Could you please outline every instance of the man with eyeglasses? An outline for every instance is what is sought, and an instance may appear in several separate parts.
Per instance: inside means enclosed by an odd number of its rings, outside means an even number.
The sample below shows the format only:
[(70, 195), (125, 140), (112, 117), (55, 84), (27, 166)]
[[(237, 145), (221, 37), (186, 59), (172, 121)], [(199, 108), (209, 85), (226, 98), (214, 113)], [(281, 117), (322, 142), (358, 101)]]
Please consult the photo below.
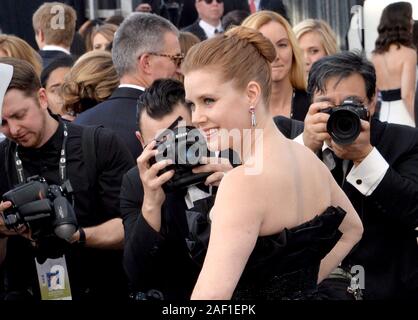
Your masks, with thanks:
[(178, 38), (178, 30), (171, 22), (157, 15), (148, 13), (132, 13), (122, 24), (115, 35), (112, 53), (113, 62), (120, 79), (120, 85), (107, 100), (82, 113), (76, 118), (75, 123), (85, 125), (101, 125), (115, 131), (127, 145), (135, 159), (141, 154), (142, 148), (135, 137), (136, 125), (135, 121), (136, 115), (136, 105), (139, 97), (156, 79), (167, 78), (175, 78), (180, 72), (179, 68), (183, 59)]
[(221, 22), (221, 18), (224, 12), (224, 5), (223, 0), (196, 0), (195, 5), (199, 17), (197, 21), (189, 26), (188, 26), (181, 31), (190, 32), (194, 34), (203, 41), (214, 36), (218, 33), (222, 32), (223, 30)]

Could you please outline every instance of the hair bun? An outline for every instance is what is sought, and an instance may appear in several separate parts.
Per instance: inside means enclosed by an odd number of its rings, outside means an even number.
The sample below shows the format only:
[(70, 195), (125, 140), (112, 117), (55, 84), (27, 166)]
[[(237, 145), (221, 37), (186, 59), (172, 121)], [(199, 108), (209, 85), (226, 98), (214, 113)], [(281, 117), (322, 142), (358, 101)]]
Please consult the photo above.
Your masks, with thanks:
[(260, 54), (264, 58), (271, 63), (275, 60), (277, 54), (275, 49), (273, 45), (270, 40), (265, 37), (257, 30), (247, 27), (240, 26), (229, 29), (225, 34), (228, 38), (235, 38), (241, 41), (245, 41), (250, 44), (254, 46), (254, 47)]

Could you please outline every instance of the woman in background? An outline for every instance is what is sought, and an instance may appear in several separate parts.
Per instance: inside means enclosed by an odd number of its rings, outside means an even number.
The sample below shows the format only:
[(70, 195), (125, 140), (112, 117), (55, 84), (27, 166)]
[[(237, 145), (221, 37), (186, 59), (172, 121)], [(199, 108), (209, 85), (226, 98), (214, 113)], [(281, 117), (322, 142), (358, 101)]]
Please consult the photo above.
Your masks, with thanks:
[(110, 24), (105, 24), (93, 29), (91, 36), (92, 46), (93, 51), (94, 50), (106, 50), (110, 51), (109, 49), (111, 45), (113, 42), (114, 35), (118, 27), (116, 25)]
[(384, 121), (412, 126), (415, 127), (414, 114), (414, 104), (416, 76), (417, 53), (412, 44), (412, 31), (413, 27), (412, 10), (411, 4), (406, 2), (399, 2), (388, 5), (383, 11), (378, 28), (379, 36), (375, 43), (375, 48), (372, 55), (372, 61), (376, 69), (377, 83), (377, 87), (380, 92), (381, 98), (381, 104), (379, 120)]
[(308, 78), (309, 72), (314, 62), (325, 56), (336, 54), (338, 51), (336, 35), (328, 23), (319, 19), (306, 19), (297, 24), (293, 29), (305, 59), (305, 66), (306, 78)]
[(119, 78), (114, 67), (111, 54), (106, 51), (93, 51), (85, 54), (78, 59), (68, 75), (66, 77), (62, 89), (62, 94), (64, 101), (64, 107), (68, 114), (68, 119), (73, 120), (76, 115), (90, 108), (107, 99), (119, 85)]
[(11, 57), (27, 61), (31, 64), (38, 76), (40, 76), (42, 71), (42, 61), (39, 55), (27, 42), (22, 39), (12, 35), (0, 34), (0, 57)]
[(303, 121), (310, 106), (310, 100), (306, 92), (306, 83), (303, 59), (301, 52), (294, 34), (290, 25), (285, 18), (275, 12), (269, 11), (261, 11), (251, 15), (243, 21), (242, 26), (252, 28), (259, 31), (274, 44), (276, 51), (276, 59), (271, 63), (272, 75), (272, 79), (271, 96), (269, 106), (270, 112), (273, 117), (279, 115)]

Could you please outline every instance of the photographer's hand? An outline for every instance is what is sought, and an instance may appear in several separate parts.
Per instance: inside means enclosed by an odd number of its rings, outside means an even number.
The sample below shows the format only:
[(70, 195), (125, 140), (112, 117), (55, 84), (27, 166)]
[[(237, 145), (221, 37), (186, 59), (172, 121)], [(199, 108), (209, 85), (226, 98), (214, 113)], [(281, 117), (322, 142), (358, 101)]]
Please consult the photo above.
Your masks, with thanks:
[(318, 103), (313, 103), (310, 107), (304, 121), (304, 126), (303, 137), (304, 145), (316, 153), (321, 149), (325, 140), (329, 140), (330, 136), (327, 131), (327, 122), (329, 118), (329, 115), (320, 111), (330, 106), (325, 102), (320, 102)]
[(2, 237), (6, 237), (16, 235), (20, 235), (30, 240), (32, 240), (30, 230), (24, 225), (20, 225), (15, 232), (15, 230), (9, 230), (6, 226), (3, 217), (3, 212), (7, 209), (12, 206), (12, 204), (9, 200), (5, 202), (0, 202), (0, 238)]
[(333, 141), (330, 142), (330, 146), (338, 158), (348, 160), (353, 160), (354, 166), (358, 166), (370, 153), (374, 149), (370, 142), (370, 123), (367, 121), (361, 120), (361, 124), (362, 128), (359, 136), (352, 144), (343, 146), (337, 144)]
[(165, 194), (162, 188), (163, 184), (172, 178), (174, 174), (174, 170), (171, 170), (158, 176), (159, 171), (171, 164), (170, 160), (159, 161), (151, 166), (150, 167), (149, 160), (157, 155), (158, 151), (153, 149), (155, 146), (155, 141), (153, 141), (145, 147), (142, 153), (137, 159), (137, 163), (144, 192), (144, 198), (142, 206), (142, 215), (151, 227), (157, 231), (159, 231), (161, 227), (161, 207), (165, 200)]
[(205, 185), (219, 186), (219, 185), (225, 174), (233, 168), (231, 164), (228, 159), (219, 157), (213, 157), (209, 158), (205, 157), (202, 157), (201, 161), (203, 165), (192, 169), (193, 173), (213, 173), (205, 179)]

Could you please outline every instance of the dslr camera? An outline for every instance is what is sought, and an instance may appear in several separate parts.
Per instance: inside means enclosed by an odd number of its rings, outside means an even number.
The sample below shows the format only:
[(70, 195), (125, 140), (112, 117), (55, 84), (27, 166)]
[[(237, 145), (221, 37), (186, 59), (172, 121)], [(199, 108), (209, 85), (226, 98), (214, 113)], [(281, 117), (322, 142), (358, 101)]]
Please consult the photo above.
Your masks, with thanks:
[(49, 185), (44, 178), (37, 176), (27, 178), (27, 183), (19, 186), (3, 194), (2, 200), (11, 202), (12, 206), (3, 212), (3, 218), (8, 229), (15, 230), (21, 225), (25, 225), (31, 230), (32, 238), (36, 241), (42, 237), (54, 235), (69, 242), (73, 234), (77, 231), (78, 227), (76, 216), (73, 208), (66, 197), (71, 195), (73, 190), (68, 179), (62, 186), (54, 185)]
[(369, 114), (367, 107), (352, 100), (345, 100), (341, 105), (327, 108), (321, 111), (330, 115), (327, 124), (327, 130), (334, 142), (341, 145), (348, 145), (355, 141), (361, 132), (361, 120), (368, 120)]
[(209, 151), (205, 139), (202, 135), (199, 130), (193, 127), (187, 126), (173, 127), (181, 120), (180, 116), (170, 127), (162, 132), (156, 139), (156, 144), (154, 149), (158, 149), (158, 154), (149, 160), (150, 166), (162, 160), (170, 160), (173, 162), (158, 173), (160, 175), (171, 170), (175, 172), (172, 178), (162, 186), (165, 192), (170, 192), (204, 182), (211, 173), (200, 173), (196, 174), (192, 172), (193, 168), (200, 166), (202, 157), (209, 157)]

